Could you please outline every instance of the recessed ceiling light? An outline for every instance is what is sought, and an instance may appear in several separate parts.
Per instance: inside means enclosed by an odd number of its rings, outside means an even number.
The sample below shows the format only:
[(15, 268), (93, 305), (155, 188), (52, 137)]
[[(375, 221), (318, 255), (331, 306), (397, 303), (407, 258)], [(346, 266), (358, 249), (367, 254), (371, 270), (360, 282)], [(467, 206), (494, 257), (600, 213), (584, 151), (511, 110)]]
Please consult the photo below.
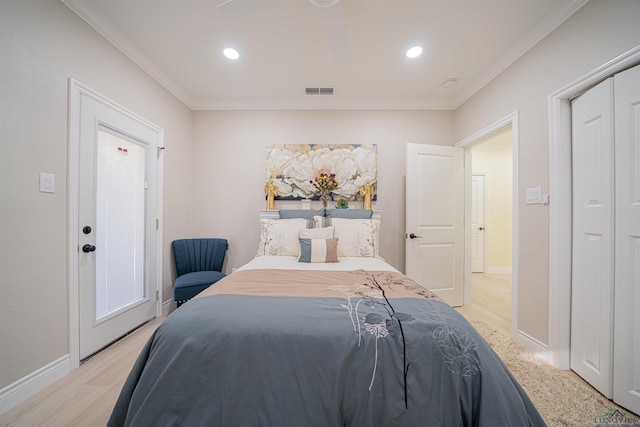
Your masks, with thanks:
[(458, 81), (456, 78), (452, 78), (445, 80), (442, 84), (443, 87), (448, 89), (456, 85)]
[(415, 58), (421, 55), (423, 50), (422, 47), (416, 46), (411, 48), (406, 52), (406, 56), (409, 58)]
[(234, 60), (239, 58), (239, 54), (237, 50), (230, 48), (225, 48), (223, 52), (226, 57)]
[(318, 7), (323, 8), (327, 8), (333, 6), (338, 3), (339, 0), (310, 0), (312, 4)]

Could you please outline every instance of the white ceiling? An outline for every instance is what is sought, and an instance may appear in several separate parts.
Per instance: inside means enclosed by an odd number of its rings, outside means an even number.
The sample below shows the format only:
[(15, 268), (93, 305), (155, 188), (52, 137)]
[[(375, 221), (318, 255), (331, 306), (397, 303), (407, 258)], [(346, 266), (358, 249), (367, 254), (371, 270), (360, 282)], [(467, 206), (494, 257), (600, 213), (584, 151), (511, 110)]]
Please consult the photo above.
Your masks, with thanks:
[[(335, 6), (323, 9), (315, 6), (308, 0), (233, 0), (225, 6), (217, 7), (224, 0), (61, 0), (187, 105), (194, 109), (370, 108), (455, 109), (584, 4), (588, 0), (342, 0)], [(305, 87), (335, 87), (334, 96), (305, 96)], [(421, 45), (425, 51), (419, 58), (408, 59), (404, 52), (413, 45)], [(226, 46), (240, 51), (240, 59), (232, 62), (221, 54)], [(458, 85), (447, 90), (441, 85), (448, 78), (458, 78)]]

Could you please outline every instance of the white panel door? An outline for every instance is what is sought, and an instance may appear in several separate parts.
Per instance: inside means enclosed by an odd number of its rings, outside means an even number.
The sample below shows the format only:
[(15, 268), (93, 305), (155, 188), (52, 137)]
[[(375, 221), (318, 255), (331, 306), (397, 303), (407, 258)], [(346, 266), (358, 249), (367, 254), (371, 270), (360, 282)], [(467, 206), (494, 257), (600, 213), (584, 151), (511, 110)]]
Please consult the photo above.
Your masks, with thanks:
[(613, 80), (611, 77), (572, 102), (573, 199), (572, 284), (571, 326), (571, 368), (608, 398), (612, 398), (612, 340), (614, 273), (614, 228), (613, 125), (612, 121), (613, 101)]
[(614, 342), (613, 399), (622, 406), (640, 415), (640, 178), (640, 65), (615, 75), (615, 122), (616, 208), (615, 293)]
[(71, 231), (78, 233), (78, 267), (79, 341), (80, 359), (84, 359), (156, 315), (157, 265), (157, 234), (156, 225), (157, 193), (157, 152), (159, 133), (125, 112), (116, 109), (106, 101), (86, 93), (81, 93), (79, 103), (79, 146), (78, 229)]
[(435, 293), (452, 306), (461, 306), (463, 302), (464, 252), (464, 157), (462, 148), (416, 144), (408, 144), (407, 155), (406, 200), (406, 274)]
[(472, 273), (481, 273), (485, 271), (485, 257), (486, 209), (486, 176), (483, 174), (473, 174), (471, 186), (471, 246), (471, 267)]

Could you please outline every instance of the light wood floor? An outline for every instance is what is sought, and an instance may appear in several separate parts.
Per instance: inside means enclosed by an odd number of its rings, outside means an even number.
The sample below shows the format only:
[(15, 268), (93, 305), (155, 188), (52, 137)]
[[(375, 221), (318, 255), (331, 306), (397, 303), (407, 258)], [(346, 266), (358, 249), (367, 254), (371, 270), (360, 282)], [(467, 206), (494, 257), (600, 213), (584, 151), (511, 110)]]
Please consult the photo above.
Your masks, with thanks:
[(480, 320), (511, 336), (511, 318), (512, 306), (511, 275), (504, 274), (472, 273), (472, 304), (457, 308), (458, 311), (469, 320)]
[[(39, 393), (33, 396), (0, 417), (0, 426), (105, 426), (124, 382), (140, 351), (154, 330), (165, 318), (152, 321), (86, 361), (77, 369)], [(458, 309), (468, 320), (480, 320), (510, 334), (511, 305), (511, 275), (493, 275), (474, 273), (472, 283), (472, 304)]]
[(110, 416), (113, 407), (126, 378), (143, 346), (156, 328), (165, 318), (160, 318), (150, 322), (84, 362), (80, 367), (37, 394), (23, 402), (0, 417), (0, 426), (81, 426), (85, 427), (105, 426)]

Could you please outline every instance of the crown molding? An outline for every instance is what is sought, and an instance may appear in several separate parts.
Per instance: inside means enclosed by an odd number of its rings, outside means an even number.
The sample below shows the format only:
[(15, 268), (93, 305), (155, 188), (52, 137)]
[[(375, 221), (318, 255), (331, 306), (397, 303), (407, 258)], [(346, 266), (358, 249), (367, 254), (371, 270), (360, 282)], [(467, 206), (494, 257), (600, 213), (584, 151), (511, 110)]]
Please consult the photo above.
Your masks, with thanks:
[(443, 99), (427, 99), (419, 101), (388, 101), (377, 102), (350, 100), (335, 102), (327, 102), (321, 106), (310, 103), (296, 103), (273, 101), (265, 102), (253, 102), (221, 101), (209, 98), (197, 98), (187, 92), (176, 80), (172, 78), (131, 43), (117, 28), (100, 20), (100, 11), (91, 3), (78, 0), (59, 0), (64, 4), (120, 51), (189, 108), (193, 110), (272, 110), (295, 109), (380, 109), (455, 110), (489, 83), (590, 0), (574, 0), (566, 6), (560, 6), (523, 37), (519, 41), (472, 82), (458, 95)]
[(523, 37), (483, 73), (476, 78), (456, 99), (453, 103), (455, 110), (515, 62), (528, 51), (587, 3), (590, 0), (574, 0), (566, 6), (559, 6), (554, 12), (550, 14)]

